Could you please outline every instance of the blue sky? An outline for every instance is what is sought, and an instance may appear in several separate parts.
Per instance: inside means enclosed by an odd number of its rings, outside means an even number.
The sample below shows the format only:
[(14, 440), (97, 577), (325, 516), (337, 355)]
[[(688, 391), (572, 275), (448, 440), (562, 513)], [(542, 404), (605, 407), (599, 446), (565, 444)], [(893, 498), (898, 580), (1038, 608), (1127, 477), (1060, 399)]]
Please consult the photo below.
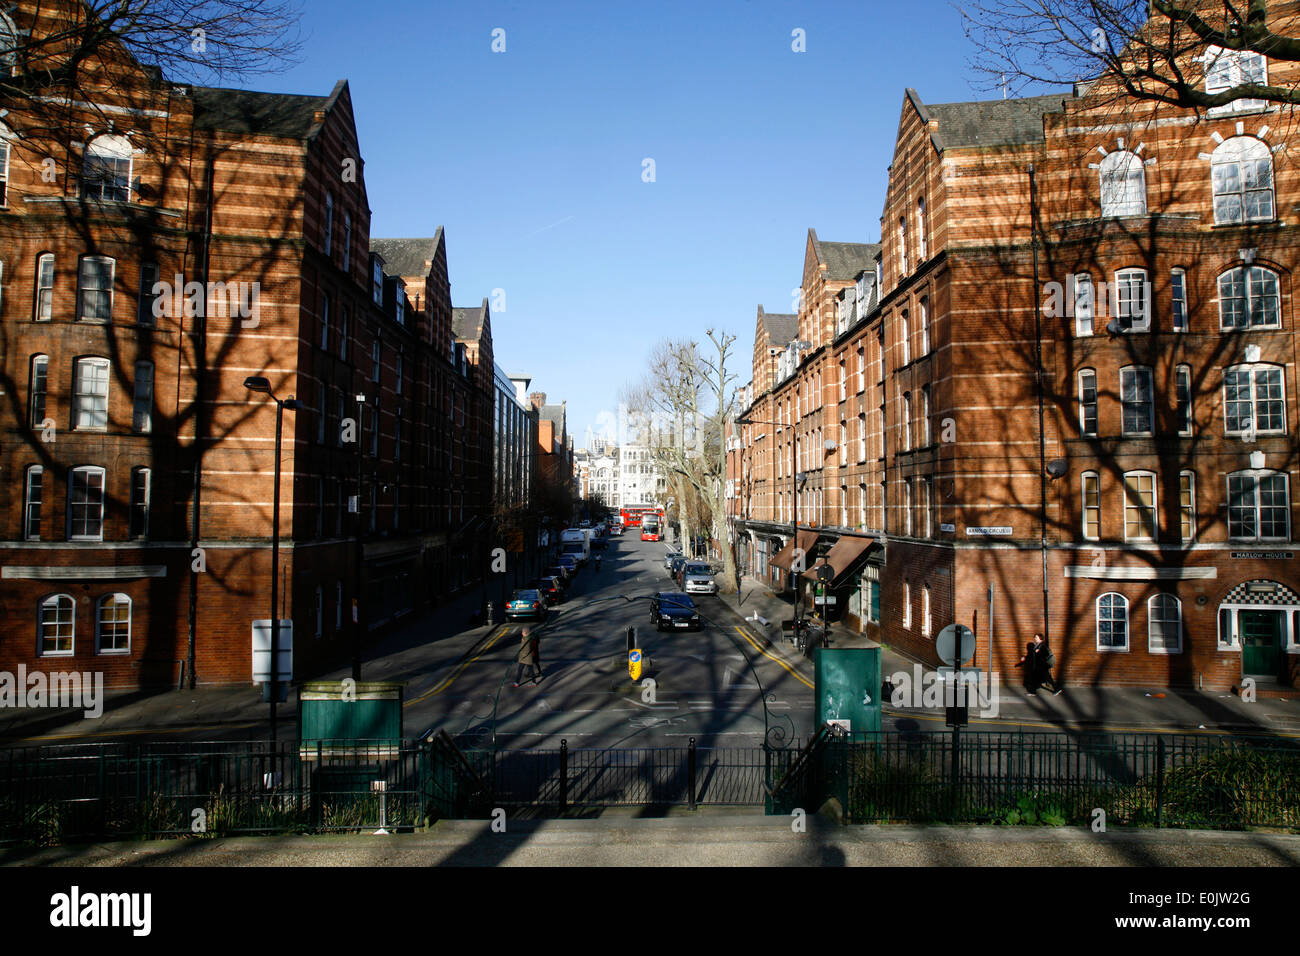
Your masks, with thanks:
[[(947, 2), (877, 3), (704, 0), (693, 2), (493, 2), (312, 0), (304, 6), (304, 62), (284, 73), (254, 78), (244, 85), (274, 91), (323, 94), (341, 77), (351, 82), (376, 237), (421, 237), (445, 226), (454, 304), (465, 307), (504, 289), (506, 310), (492, 315), (496, 356), (507, 371), (531, 374), (534, 388), (568, 404), (570, 429), (580, 446), (602, 410), (615, 410), (621, 389), (643, 376), (643, 357), (663, 337), (700, 337), (709, 326), (737, 333), (739, 385), (748, 380), (756, 306), (790, 312), (809, 226), (824, 240), (875, 242), (904, 89), (913, 86), (927, 103), (978, 99), (958, 12)], [(505, 30), (505, 53), (492, 52), (493, 29)], [(806, 31), (806, 53), (791, 50), (795, 29)], [(655, 182), (641, 179), (645, 158), (655, 161)]]

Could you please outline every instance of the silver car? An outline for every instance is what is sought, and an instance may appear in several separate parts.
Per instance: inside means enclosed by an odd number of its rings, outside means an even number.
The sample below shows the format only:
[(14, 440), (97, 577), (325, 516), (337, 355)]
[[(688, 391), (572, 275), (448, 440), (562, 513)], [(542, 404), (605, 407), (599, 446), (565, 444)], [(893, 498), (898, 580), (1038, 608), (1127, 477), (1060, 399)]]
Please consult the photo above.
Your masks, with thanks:
[(719, 590), (707, 564), (689, 563), (682, 569), (682, 580), (683, 590), (690, 595), (699, 593), (715, 595)]

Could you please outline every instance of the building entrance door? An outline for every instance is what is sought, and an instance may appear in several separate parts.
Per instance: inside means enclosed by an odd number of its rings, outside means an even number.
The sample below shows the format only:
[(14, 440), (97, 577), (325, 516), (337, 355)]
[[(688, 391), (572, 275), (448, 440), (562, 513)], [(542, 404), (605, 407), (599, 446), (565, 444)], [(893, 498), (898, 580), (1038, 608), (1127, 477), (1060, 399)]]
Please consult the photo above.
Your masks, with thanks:
[(1243, 676), (1265, 676), (1271, 678), (1282, 676), (1282, 645), (1284, 629), (1283, 612), (1279, 610), (1242, 610), (1238, 613), (1243, 653)]

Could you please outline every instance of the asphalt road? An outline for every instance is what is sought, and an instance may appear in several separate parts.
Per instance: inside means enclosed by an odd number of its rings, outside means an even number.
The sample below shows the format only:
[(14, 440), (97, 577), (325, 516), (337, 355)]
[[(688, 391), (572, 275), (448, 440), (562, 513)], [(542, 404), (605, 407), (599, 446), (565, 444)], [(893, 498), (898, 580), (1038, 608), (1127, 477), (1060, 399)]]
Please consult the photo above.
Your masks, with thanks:
[[(408, 730), (443, 729), (456, 737), (488, 744), (494, 733), (499, 747), (557, 747), (563, 738), (572, 747), (683, 747), (691, 736), (702, 746), (746, 746), (761, 743), (766, 729), (775, 726), (786, 733), (806, 738), (812, 722), (812, 676), (808, 662), (783, 655), (780, 648), (763, 649), (732, 610), (715, 597), (696, 598), (706, 625), (702, 631), (658, 632), (650, 622), (650, 595), (675, 588), (663, 567), (664, 545), (629, 535), (611, 538), (598, 572), (592, 563), (578, 573), (565, 603), (552, 609), (544, 625), (515, 623), (475, 642), (464, 636), (445, 640), (444, 657), (457, 656), (409, 683), (405, 719)], [(526, 626), (540, 637), (543, 679), (514, 689), (521, 632)], [(627, 669), (627, 627), (636, 626), (638, 644), (646, 659), (641, 681), (634, 684)], [(767, 724), (762, 700), (767, 697)]]

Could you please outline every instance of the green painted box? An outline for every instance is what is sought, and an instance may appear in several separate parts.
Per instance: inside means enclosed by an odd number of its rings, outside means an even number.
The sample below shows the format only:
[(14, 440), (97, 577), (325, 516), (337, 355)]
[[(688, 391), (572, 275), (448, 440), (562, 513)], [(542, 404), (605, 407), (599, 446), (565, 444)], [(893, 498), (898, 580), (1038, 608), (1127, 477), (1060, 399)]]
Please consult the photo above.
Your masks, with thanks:
[(882, 724), (881, 693), (881, 651), (879, 647), (865, 648), (824, 648), (817, 650), (815, 660), (816, 728), (834, 721), (850, 733), (880, 732)]
[(403, 737), (402, 715), (405, 684), (392, 682), (356, 682), (347, 680), (308, 682), (299, 686), (298, 701), (300, 755), (311, 760), (316, 754), (335, 756), (344, 751), (350, 756), (378, 759), (399, 754)]

